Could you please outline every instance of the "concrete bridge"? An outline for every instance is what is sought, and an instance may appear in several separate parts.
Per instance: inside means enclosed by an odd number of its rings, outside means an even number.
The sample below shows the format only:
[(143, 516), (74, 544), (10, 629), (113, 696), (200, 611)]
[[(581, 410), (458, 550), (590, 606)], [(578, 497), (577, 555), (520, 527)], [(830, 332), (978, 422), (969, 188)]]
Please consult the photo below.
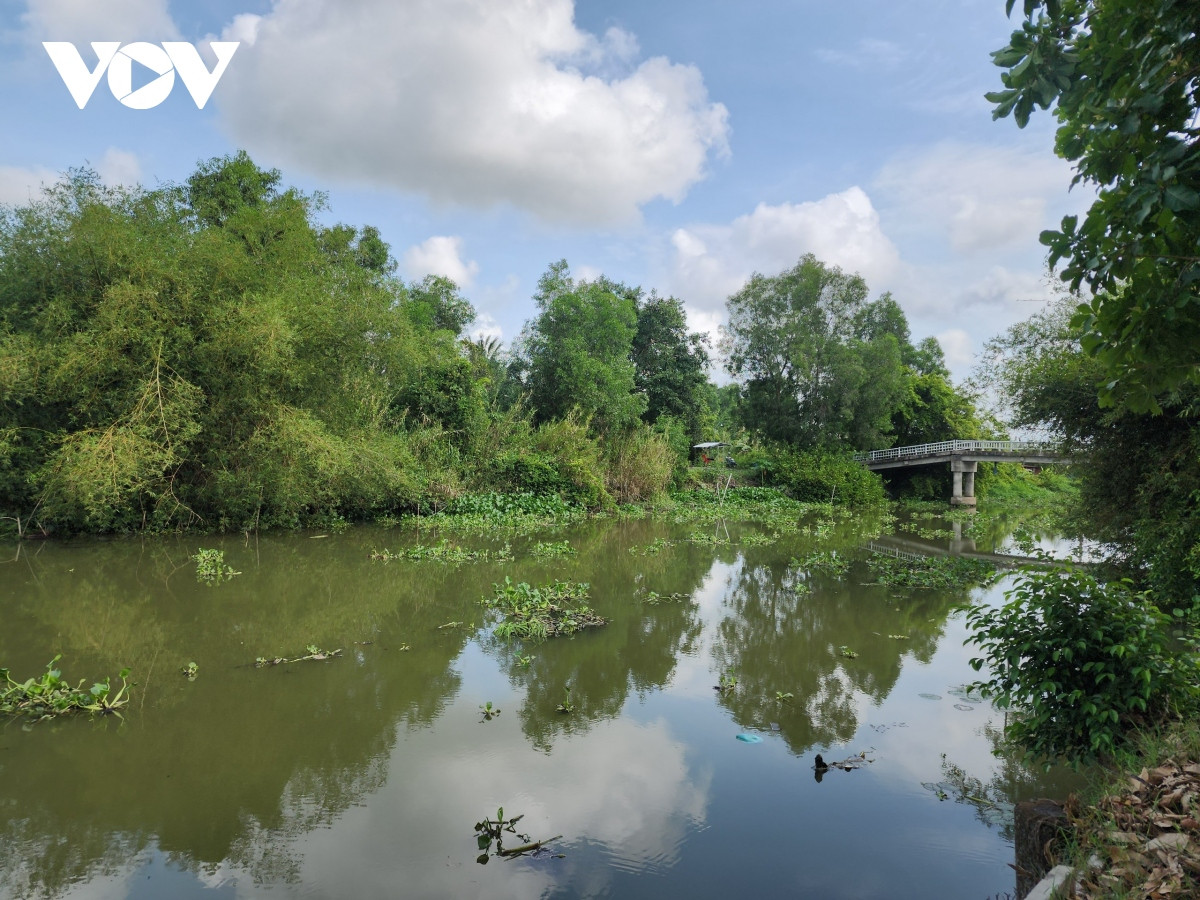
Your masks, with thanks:
[(1070, 459), (1062, 453), (1058, 442), (1026, 441), (955, 440), (857, 453), (853, 457), (874, 471), (949, 462), (953, 480), (952, 505), (974, 506), (976, 502), (974, 491), (974, 479), (979, 462), (1012, 462), (1037, 466), (1070, 463)]

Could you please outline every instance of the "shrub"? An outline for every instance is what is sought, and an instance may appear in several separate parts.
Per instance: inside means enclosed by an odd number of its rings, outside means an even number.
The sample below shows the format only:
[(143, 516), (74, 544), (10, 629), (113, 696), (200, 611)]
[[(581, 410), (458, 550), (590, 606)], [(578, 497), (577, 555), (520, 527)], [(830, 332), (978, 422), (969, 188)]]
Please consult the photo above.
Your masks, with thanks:
[(574, 492), (574, 486), (559, 470), (554, 457), (544, 453), (511, 449), (498, 454), (488, 466), (487, 477), (490, 483), (505, 490), (520, 493), (568, 495)]
[(858, 505), (881, 504), (886, 500), (881, 478), (848, 455), (786, 449), (775, 453), (774, 478), (798, 500), (805, 502), (837, 503)]
[(680, 460), (665, 434), (655, 432), (645, 426), (640, 426), (625, 435), (616, 439), (609, 449), (605, 482), (609, 492), (619, 504), (650, 499), (663, 493), (670, 483)]
[(1086, 572), (1072, 569), (1023, 572), (1006, 595), (1007, 602), (999, 608), (974, 607), (966, 619), (984, 656), (970, 660), (977, 672), (987, 665), (990, 677), (969, 687), (995, 699), (998, 706), (1020, 712), (1008, 725), (1009, 735), (1042, 758), (1084, 761), (1111, 755), (1125, 742), (1128, 730), (1163, 718), (1175, 708), (1195, 708), (1200, 670), (1194, 652), (1174, 653), (1170, 647), (1169, 618), (1154, 606), (1147, 593), (1134, 592), (1127, 581), (1102, 583)]
[(601, 461), (599, 444), (588, 434), (588, 421), (572, 413), (566, 419), (544, 423), (535, 433), (533, 441), (535, 450), (552, 458), (559, 473), (569, 485), (569, 490), (563, 492), (564, 498), (589, 508), (601, 505), (608, 500), (603, 481), (604, 468)]

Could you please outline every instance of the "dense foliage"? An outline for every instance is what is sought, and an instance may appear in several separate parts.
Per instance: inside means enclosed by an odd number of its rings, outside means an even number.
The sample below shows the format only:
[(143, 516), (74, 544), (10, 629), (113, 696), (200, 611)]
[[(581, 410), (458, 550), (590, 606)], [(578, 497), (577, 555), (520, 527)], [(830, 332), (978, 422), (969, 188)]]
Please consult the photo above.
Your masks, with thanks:
[(755, 274), (746, 286), (728, 300), (729, 320), (724, 339), (730, 373), (743, 385), (739, 413), (743, 424), (767, 438), (807, 449), (876, 449), (893, 445), (978, 436), (979, 425), (971, 398), (951, 386), (940, 347), (932, 337), (913, 347), (905, 314), (889, 293), (871, 302), (863, 278), (847, 274), (807, 254), (791, 269), (772, 277)]
[[(420, 337), (406, 313), (401, 290), (380, 271), (376, 246), (343, 227), (331, 236), (312, 222), (321, 199), (278, 188), (278, 172), (262, 172), (244, 155), (203, 165), (183, 189), (105, 189), (92, 173), (77, 173), (28, 207), (6, 211), (0, 223), (0, 386), (4, 428), (0, 454), (5, 508), (63, 526), (96, 530), (246, 522), (287, 523), (318, 507), (369, 510), (387, 498), (411, 502), (422, 490), (417, 447), (398, 424), (435, 400), (432, 393), (412, 397), (415, 408), (402, 407), (396, 385), (431, 384), (439, 397), (450, 394), (460, 372), (453, 336)], [(471, 417), (469, 398), (459, 397), (456, 419)]]
[[(612, 294), (607, 283), (574, 285), (563, 268), (552, 267), (537, 296), (545, 315), (531, 384), (515, 386), (496, 346), (459, 340), (475, 311), (452, 282), (435, 276), (406, 286), (375, 229), (317, 223), (323, 200), (282, 186), (279, 172), (260, 169), (242, 153), (202, 163), (184, 185), (147, 189), (106, 188), (92, 172), (76, 172), (28, 206), (0, 210), (0, 514), (23, 531), (266, 527), (443, 507), (469, 490), (531, 491), (594, 507), (609, 501), (611, 487), (624, 500), (663, 491), (681, 457), (663, 427), (653, 434), (639, 421), (647, 402), (636, 390), (631, 352), (637, 321), (634, 300)], [(601, 350), (599, 365), (577, 355), (583, 339)], [(536, 386), (532, 411), (520, 395)], [(640, 458), (625, 458), (624, 446), (646, 451)]]
[(602, 278), (596, 281), (576, 280), (571, 275), (565, 259), (556, 263), (541, 277), (534, 299), (540, 314), (527, 326), (523, 337), (524, 353), (528, 361), (528, 389), (532, 406), (539, 421), (562, 418), (574, 410), (593, 421), (598, 432), (628, 429), (647, 409), (646, 396), (634, 393), (636, 368), (630, 354), (637, 327), (637, 308), (633, 291)]
[(809, 446), (880, 446), (887, 438), (892, 408), (903, 387), (899, 376), (900, 348), (895, 336), (883, 328), (870, 328), (867, 284), (858, 276), (846, 274), (807, 255), (793, 268), (771, 278), (756, 273), (744, 288), (728, 299), (729, 321), (725, 334), (729, 372), (744, 383), (743, 420), (770, 439)]
[(20, 532), (284, 528), (446, 510), (467, 494), (529, 495), (587, 508), (636, 501), (684, 484), (692, 444), (737, 433), (737, 453), (760, 484), (773, 482), (808, 500), (871, 503), (881, 498), (880, 482), (844, 455), (847, 448), (964, 436), (977, 426), (971, 399), (952, 387), (935, 339), (912, 345), (904, 313), (889, 295), (869, 302), (864, 282), (809, 257), (776, 278), (757, 276), (731, 300), (730, 369), (743, 383), (717, 388), (709, 382), (706, 338), (688, 331), (682, 301), (604, 278), (575, 279), (565, 261), (553, 263), (539, 281), (534, 316), (508, 351), (494, 339), (461, 337), (476, 311), (454, 282), (438, 275), (405, 284), (376, 228), (320, 224), (324, 198), (283, 186), (281, 175), (240, 154), (203, 162), (184, 184), (148, 189), (105, 188), (93, 172), (76, 171), (25, 207), (0, 209), (0, 518)]
[(631, 346), (631, 356), (635, 366), (635, 388), (646, 395), (648, 405), (642, 419), (653, 424), (666, 416), (681, 422), (687, 439), (700, 440), (703, 422), (709, 412), (705, 401), (709, 360), (706, 337), (698, 333), (688, 333), (682, 301), (674, 297), (661, 297), (652, 292), (648, 297), (638, 296), (636, 332)]
[(786, 488), (791, 496), (802, 502), (832, 503), (862, 505), (883, 503), (886, 499), (882, 479), (848, 455), (817, 451), (798, 451), (781, 448), (776, 454), (775, 464), (771, 472), (774, 482)]
[(1005, 89), (989, 95), (997, 118), (1012, 114), (1022, 128), (1035, 108), (1056, 105), (1058, 155), (1075, 163), (1075, 183), (1093, 184), (1100, 192), (1081, 223), (1074, 215), (1063, 219), (1060, 230), (1043, 233), (1053, 264), (1065, 259), (1064, 275), (1076, 290), (1085, 282), (1095, 295), (1078, 316), (1085, 346), (1102, 364), (1101, 394), (1106, 404), (1119, 401), (1136, 410), (1158, 410), (1164, 394), (1200, 382), (1196, 351), (1200, 341), (1200, 6), (1188, 0), (1023, 0), (1024, 21), (1007, 46), (993, 54), (995, 64), (1008, 70), (1001, 76)]
[(1195, 654), (1173, 652), (1169, 626), (1170, 619), (1125, 582), (1100, 583), (1093, 575), (1076, 570), (1023, 573), (1006, 595), (1007, 602), (1001, 607), (976, 606), (968, 612), (968, 623), (983, 654), (970, 662), (977, 671), (987, 666), (988, 678), (969, 687), (994, 698), (999, 706), (1019, 712), (1009, 724), (1009, 734), (1036, 754), (1048, 758), (1087, 759), (1111, 754), (1122, 745), (1130, 726), (1160, 720), (1167, 712), (1195, 712), (1200, 672)]
[(1200, 590), (1200, 426), (1196, 417), (1200, 402), (1196, 389), (1186, 388), (1163, 400), (1163, 411), (1159, 415), (1122, 408), (1101, 408), (1094, 386), (1104, 373), (1103, 363), (1083, 351), (1080, 332), (1071, 322), (1072, 301), (1069, 296), (989, 342), (980, 382), (999, 395), (1010, 399), (1009, 415), (1014, 426), (1038, 429), (1065, 440), (1065, 450), (1074, 456), (1079, 493), (1078, 514), (1087, 533), (1115, 548), (1114, 561), (1142, 587), (1152, 589), (1156, 601), (1165, 608), (1189, 602)]

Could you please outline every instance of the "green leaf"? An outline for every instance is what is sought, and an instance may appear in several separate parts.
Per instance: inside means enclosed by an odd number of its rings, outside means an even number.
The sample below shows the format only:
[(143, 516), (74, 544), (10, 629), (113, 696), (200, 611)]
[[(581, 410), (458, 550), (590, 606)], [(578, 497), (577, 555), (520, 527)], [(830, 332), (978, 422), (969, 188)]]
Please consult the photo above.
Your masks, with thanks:
[(1183, 185), (1173, 184), (1164, 189), (1164, 201), (1167, 207), (1174, 212), (1180, 212), (1195, 209), (1200, 206), (1200, 193)]

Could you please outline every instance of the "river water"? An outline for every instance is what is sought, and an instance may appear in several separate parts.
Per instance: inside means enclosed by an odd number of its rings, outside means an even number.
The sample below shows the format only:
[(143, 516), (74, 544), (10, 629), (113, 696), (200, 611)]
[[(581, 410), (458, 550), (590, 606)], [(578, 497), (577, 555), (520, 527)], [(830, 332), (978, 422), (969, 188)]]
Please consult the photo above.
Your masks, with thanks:
[[(985, 900), (1014, 890), (1010, 803), (1066, 793), (1073, 781), (994, 754), (1004, 715), (960, 690), (973, 677), (959, 602), (1000, 600), (1002, 586), (940, 591), (885, 587), (863, 565), (864, 530), (843, 520), (774, 540), (750, 524), (692, 526), (652, 520), (602, 520), (525, 535), (455, 536), (464, 547), (495, 549), (511, 541), (512, 562), (373, 561), (371, 551), (440, 539), (411, 529), (360, 527), (342, 533), (69, 541), (0, 547), (0, 661), (19, 681), (42, 672), (52, 656), (72, 682), (133, 669), (132, 701), (121, 716), (0, 725), (0, 897), (129, 898), (300, 897), (306, 898), (779, 897)], [(536, 584), (558, 579), (586, 581), (605, 626), (532, 646), (498, 640), (481, 598), (506, 576)], [(520, 819), (504, 846), (557, 837), (535, 855), (480, 861), (475, 825), (499, 809)], [(216, 585), (199, 583), (191, 555), (200, 547), (220, 548), (239, 575)], [(816, 548), (853, 559), (842, 576), (794, 563)], [(256, 667), (255, 658), (300, 657), (309, 645), (344, 651), (338, 658)], [(536, 541), (565, 541), (575, 554), (540, 560), (529, 553)], [(817, 752), (830, 762), (857, 757), (856, 769), (813, 770)]]

